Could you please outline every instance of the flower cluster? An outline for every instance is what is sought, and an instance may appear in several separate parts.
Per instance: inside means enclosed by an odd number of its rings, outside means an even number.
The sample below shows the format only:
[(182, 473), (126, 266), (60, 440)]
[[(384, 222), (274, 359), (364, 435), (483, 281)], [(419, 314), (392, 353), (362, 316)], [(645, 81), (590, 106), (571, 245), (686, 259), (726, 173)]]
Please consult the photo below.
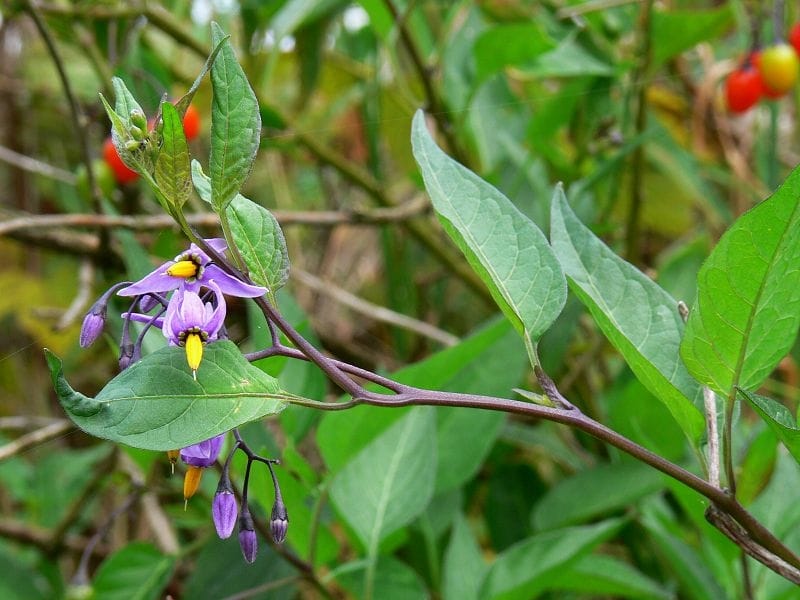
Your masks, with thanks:
[[(275, 501), (272, 508), (270, 520), (270, 531), (275, 543), (282, 543), (285, 539), (288, 527), (288, 515), (272, 465), (276, 461), (259, 456), (252, 452), (237, 434), (237, 439), (226, 459), (212, 504), (212, 519), (219, 537), (225, 539), (231, 536), (238, 520), (239, 532), (238, 537), (243, 556), (248, 563), (253, 563), (256, 559), (258, 544), (254, 522), (248, 503), (248, 490), (252, 462), (264, 462), (269, 469), (275, 493)], [(223, 434), (180, 450), (180, 458), (188, 466), (184, 482), (184, 497), (186, 501), (196, 492), (204, 469), (214, 465), (219, 455), (224, 437)], [(242, 508), (240, 513), (230, 477), (230, 467), (234, 453), (238, 450), (244, 451), (248, 458), (242, 494)]]
[[(95, 302), (84, 318), (79, 341), (82, 347), (88, 347), (101, 336), (107, 317), (108, 303), (113, 295), (134, 298), (128, 311), (122, 314), (123, 326), (120, 344), (119, 369), (124, 370), (140, 358), (144, 336), (151, 327), (158, 327), (171, 345), (185, 347), (187, 363), (195, 379), (202, 360), (204, 345), (226, 337), (224, 321), (227, 312), (225, 295), (255, 299), (266, 293), (266, 288), (248, 284), (234, 277), (215, 264), (210, 256), (194, 243), (189, 249), (134, 283), (125, 282), (114, 285)], [(270, 519), (270, 527), (274, 541), (281, 544), (286, 535), (288, 517), (272, 466), (274, 460), (261, 457), (252, 452), (237, 433), (235, 443), (225, 463), (212, 506), (212, 519), (220, 538), (230, 537), (238, 519), (240, 544), (246, 561), (253, 563), (257, 552), (257, 540), (252, 516), (247, 503), (247, 492), (251, 465), (253, 461), (267, 463), (275, 490), (275, 500)], [(178, 458), (185, 464), (184, 495), (186, 502), (196, 493), (204, 470), (216, 463), (226, 434), (222, 434), (183, 449), (167, 452), (173, 467)], [(237, 449), (244, 451), (248, 457), (240, 515), (229, 472), (231, 460)], [(209, 239), (204, 241), (215, 253), (224, 253), (227, 247), (224, 239)], [(130, 337), (131, 323), (142, 323), (144, 327), (135, 341)]]
[[(185, 347), (188, 364), (195, 378), (201, 361), (205, 345), (225, 336), (224, 323), (226, 308), (225, 295), (249, 298), (259, 297), (266, 293), (266, 288), (245, 283), (227, 273), (213, 262), (209, 255), (196, 245), (192, 243), (188, 250), (162, 265), (135, 283), (114, 286), (95, 303), (85, 317), (80, 338), (81, 347), (87, 347), (100, 336), (105, 322), (108, 302), (112, 294), (135, 298), (130, 310), (123, 314), (123, 332), (120, 348), (120, 366), (123, 370), (140, 358), (143, 336), (151, 326), (159, 327), (170, 344)], [(130, 322), (145, 323), (144, 329), (135, 343), (130, 340)], [(227, 246), (223, 239), (209, 239), (205, 242), (216, 252), (223, 253)], [(163, 294), (173, 292), (168, 300)]]

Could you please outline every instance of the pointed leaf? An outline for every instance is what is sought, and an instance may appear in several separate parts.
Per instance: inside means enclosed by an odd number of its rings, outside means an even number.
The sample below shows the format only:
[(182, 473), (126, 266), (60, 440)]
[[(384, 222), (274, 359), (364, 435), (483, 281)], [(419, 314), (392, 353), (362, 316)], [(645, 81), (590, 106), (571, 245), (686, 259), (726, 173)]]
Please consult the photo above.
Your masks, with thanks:
[(184, 447), (207, 439), (245, 423), (281, 412), (289, 395), (280, 390), (275, 379), (249, 364), (232, 341), (223, 340), (211, 343), (205, 347), (196, 382), (186, 363), (185, 349), (181, 347), (167, 347), (150, 354), (112, 379), (95, 398), (89, 398), (72, 389), (64, 378), (61, 360), (49, 351), (45, 352), (53, 383), (62, 406), (76, 425), (91, 435), (145, 449), (166, 450)]
[(188, 199), (191, 191), (190, 158), (188, 146), (181, 118), (176, 108), (168, 102), (163, 102), (162, 107), (163, 130), (161, 134), (162, 144), (155, 164), (155, 179), (170, 205), (180, 209)]
[[(222, 211), (234, 197), (250, 174), (260, 141), (261, 121), (257, 99), (244, 73), (229, 40), (222, 43), (222, 47), (211, 69), (211, 78), (213, 94), (210, 162), (209, 169), (212, 187), (212, 205), (217, 212)], [(219, 26), (212, 22), (212, 40), (216, 47), (225, 36)]]
[[(282, 230), (272, 212), (237, 193), (226, 210), (234, 240), (254, 282), (268, 288), (273, 294), (288, 281), (290, 266), (285, 238)], [(201, 165), (195, 160), (191, 164), (194, 186), (201, 198), (207, 202), (211, 202), (211, 190), (210, 179), (203, 173)]]
[(433, 494), (436, 462), (435, 412), (427, 406), (414, 409), (371, 442), (345, 466), (332, 482), (330, 490), (331, 498), (339, 513), (350, 525), (367, 548), (370, 556), (374, 557), (381, 540), (410, 521), (424, 510)]
[(722, 237), (698, 273), (698, 295), (690, 314), (681, 348), (681, 355), (688, 369), (699, 381), (725, 397), (732, 398), (736, 387), (752, 390), (758, 387), (790, 349), (795, 340), (800, 322), (800, 207), (800, 168), (796, 168), (772, 196), (741, 216)]
[(112, 77), (112, 83), (115, 94), (115, 110), (124, 123), (126, 130), (131, 126), (131, 120), (130, 115), (133, 110), (142, 110), (140, 106), (121, 78), (117, 77)]
[(589, 310), (603, 333), (620, 352), (643, 385), (666, 405), (682, 429), (691, 440), (697, 440), (703, 433), (702, 393), (699, 385), (691, 377), (681, 362), (678, 352), (683, 328), (676, 301), (663, 289), (633, 266), (619, 257), (579, 221), (569, 206), (560, 185), (554, 193), (551, 211), (551, 236), (553, 247), (570, 282), (570, 287)]
[(421, 169), (427, 191), (444, 228), (488, 287), (494, 299), (524, 338), (527, 346), (537, 341), (560, 313), (566, 300), (566, 282), (560, 267), (545, 237), (535, 224), (526, 217), (498, 190), (445, 154), (432, 139), (426, 127), (423, 112), (417, 111), (412, 126), (412, 144), (414, 156)]
[(788, 409), (778, 402), (767, 397), (740, 389), (738, 391), (748, 402), (786, 447), (797, 462), (800, 463), (800, 428)]
[(111, 600), (155, 600), (161, 597), (165, 587), (176, 565), (177, 557), (163, 554), (150, 544), (142, 542), (133, 542), (111, 555), (100, 565), (93, 581), (93, 586), (96, 597)]
[(195, 80), (190, 88), (175, 104), (178, 114), (183, 118), (191, 102), (205, 75), (210, 69), (223, 45), (231, 36), (226, 35), (217, 42), (213, 51), (209, 56)]

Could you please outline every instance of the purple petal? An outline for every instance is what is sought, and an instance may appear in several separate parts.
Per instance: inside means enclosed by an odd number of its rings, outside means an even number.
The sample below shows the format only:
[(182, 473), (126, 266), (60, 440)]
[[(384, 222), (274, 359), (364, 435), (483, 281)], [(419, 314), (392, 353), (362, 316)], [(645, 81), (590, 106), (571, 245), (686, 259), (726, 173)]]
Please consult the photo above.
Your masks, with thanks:
[(217, 283), (222, 292), (231, 296), (250, 298), (255, 298), (263, 296), (267, 290), (265, 287), (249, 285), (230, 275), (214, 264), (209, 264), (204, 270), (202, 278), (204, 281), (213, 280)]
[(173, 326), (178, 328), (177, 333), (179, 333), (194, 328), (205, 329), (205, 307), (199, 295), (190, 291), (185, 291), (182, 296), (182, 300), (176, 310), (175, 321)]
[(251, 529), (244, 529), (239, 531), (239, 541), (243, 556), (247, 563), (253, 563), (256, 559), (258, 548), (258, 544), (255, 531)]
[(216, 494), (213, 500), (212, 507), (212, 516), (215, 527), (219, 537), (223, 539), (230, 537), (237, 522), (238, 508), (235, 496), (231, 491), (225, 490)]
[(138, 281), (118, 291), (116, 295), (123, 296), (135, 296), (150, 293), (157, 293), (169, 291), (178, 288), (183, 280), (182, 278), (174, 277), (166, 274), (166, 270), (174, 264), (174, 260), (165, 263)]
[(146, 323), (144, 324), (151, 323), (155, 327), (162, 330), (163, 326), (164, 318), (160, 317), (156, 317), (155, 319), (153, 315), (142, 314), (140, 313), (130, 313), (126, 312), (121, 315), (123, 319), (127, 319), (135, 322)]
[[(215, 293), (217, 302), (217, 306), (210, 315), (206, 314), (206, 319), (204, 323), (204, 329), (211, 339), (216, 339), (220, 329), (222, 328), (226, 314), (226, 304), (225, 299), (215, 281), (208, 281), (209, 285)], [(206, 304), (207, 309), (210, 303)]]
[(104, 315), (90, 312), (85, 315), (80, 334), (79, 343), (82, 348), (86, 348), (92, 344), (102, 334), (105, 322)]
[(173, 344), (179, 344), (179, 336), (182, 331), (176, 324), (176, 314), (183, 300), (184, 292), (183, 288), (178, 288), (169, 300), (167, 308), (162, 325), (162, 329), (164, 336), (168, 338)]
[(214, 437), (196, 444), (181, 449), (180, 454), (181, 460), (188, 465), (200, 467), (209, 467), (213, 465), (219, 455), (225, 433)]

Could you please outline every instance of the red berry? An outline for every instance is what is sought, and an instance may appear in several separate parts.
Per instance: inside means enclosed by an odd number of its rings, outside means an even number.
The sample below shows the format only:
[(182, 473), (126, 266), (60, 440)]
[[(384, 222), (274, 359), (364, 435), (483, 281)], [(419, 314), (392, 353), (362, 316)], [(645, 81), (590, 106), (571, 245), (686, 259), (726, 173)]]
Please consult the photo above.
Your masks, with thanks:
[(730, 111), (736, 113), (742, 113), (748, 110), (757, 103), (760, 98), (763, 91), (763, 86), (760, 74), (758, 70), (750, 64), (748, 63), (731, 73), (726, 80), (725, 85), (725, 89), (727, 104)]
[(183, 118), (183, 126), (185, 135), (188, 140), (194, 139), (199, 134), (201, 122), (199, 112), (191, 104), (187, 109)]
[(118, 154), (110, 137), (106, 139), (103, 148), (103, 157), (105, 161), (111, 169), (117, 182), (121, 184), (126, 184), (135, 181), (140, 175), (126, 166)]
[(790, 30), (788, 37), (788, 41), (794, 48), (797, 54), (800, 55), (800, 23), (796, 23)]

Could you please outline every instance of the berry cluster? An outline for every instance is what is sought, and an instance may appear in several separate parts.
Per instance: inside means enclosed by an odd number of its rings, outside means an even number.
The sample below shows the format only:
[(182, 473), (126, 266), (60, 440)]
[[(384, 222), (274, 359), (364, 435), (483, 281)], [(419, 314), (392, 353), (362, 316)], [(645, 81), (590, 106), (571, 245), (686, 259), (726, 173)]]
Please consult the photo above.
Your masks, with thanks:
[(728, 109), (734, 113), (746, 112), (763, 98), (774, 99), (779, 98), (786, 94), (796, 83), (800, 72), (800, 22), (791, 28), (788, 38), (790, 43), (780, 41), (762, 50), (753, 50), (745, 58), (741, 65), (729, 75), (725, 83), (725, 93)]

